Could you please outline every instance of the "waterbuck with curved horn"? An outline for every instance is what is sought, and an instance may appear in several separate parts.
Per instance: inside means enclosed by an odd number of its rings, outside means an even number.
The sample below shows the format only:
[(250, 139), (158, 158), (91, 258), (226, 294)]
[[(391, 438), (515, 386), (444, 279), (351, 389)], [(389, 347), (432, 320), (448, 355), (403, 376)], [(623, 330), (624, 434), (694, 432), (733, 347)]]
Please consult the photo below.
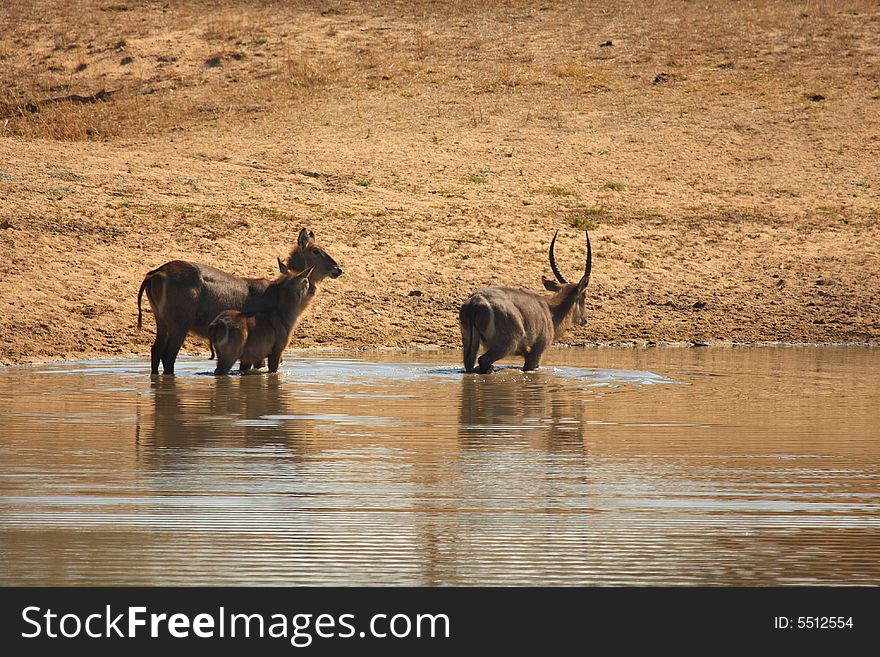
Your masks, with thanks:
[[(156, 375), (161, 361), (164, 374), (173, 374), (176, 358), (187, 335), (191, 332), (209, 338), (209, 325), (219, 314), (227, 310), (255, 313), (267, 311), (265, 292), (271, 281), (264, 278), (244, 278), (230, 274), (211, 266), (178, 260), (174, 260), (147, 273), (138, 292), (138, 329), (142, 324), (142, 297), (145, 292), (156, 321), (156, 337), (151, 349), (151, 372)], [(297, 243), (287, 259), (285, 266), (294, 271), (311, 270), (309, 281), (313, 287), (328, 277), (338, 278), (343, 272), (334, 259), (314, 242), (314, 233), (304, 227), (299, 234)]]
[[(590, 239), (587, 232), (587, 253), (585, 271), (578, 284), (570, 283), (561, 275), (555, 260), (554, 248), (558, 230), (551, 242), (549, 252), (550, 265), (556, 280), (543, 277), (544, 288), (555, 294), (548, 296), (517, 288), (496, 287), (479, 290), (462, 305), (459, 312), (459, 321), (463, 344), (464, 365), (466, 372), (488, 373), (493, 371), (493, 363), (511, 353), (525, 357), (523, 372), (536, 369), (545, 350), (563, 335), (572, 323), (585, 324), (584, 309), (585, 291), (590, 279), (592, 259)], [(477, 354), (481, 343), (487, 350), (477, 359)]]

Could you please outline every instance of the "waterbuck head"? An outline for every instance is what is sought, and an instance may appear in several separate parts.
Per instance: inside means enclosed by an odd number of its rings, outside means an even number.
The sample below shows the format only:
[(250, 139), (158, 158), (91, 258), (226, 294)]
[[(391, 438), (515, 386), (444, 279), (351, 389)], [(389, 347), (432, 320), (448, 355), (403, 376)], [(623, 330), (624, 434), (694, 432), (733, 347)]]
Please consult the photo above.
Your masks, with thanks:
[(270, 287), (276, 287), (277, 301), (280, 306), (287, 306), (299, 304), (302, 300), (315, 294), (315, 287), (310, 278), (313, 274), (315, 268), (311, 267), (302, 271), (295, 271), (287, 266), (279, 257), (277, 260), (281, 276), (271, 283)]
[(343, 271), (332, 257), (322, 248), (315, 243), (315, 237), (314, 233), (303, 227), (298, 236), (297, 244), (288, 257), (286, 264), (290, 270), (301, 271), (308, 269), (312, 271), (310, 278), (311, 284), (316, 284), (328, 277), (335, 279), (342, 275)]
[[(587, 323), (584, 308), (586, 290), (590, 277), (592, 262), (591, 244), (588, 232), (586, 233), (587, 247), (587, 253), (585, 269), (584, 273), (577, 284), (569, 283), (561, 273), (555, 261), (554, 248), (558, 230), (551, 241), (549, 252), (549, 262), (556, 280), (542, 276), (542, 281), (546, 290), (555, 293), (554, 300), (558, 300), (561, 305), (565, 305), (571, 308), (571, 320), (576, 325), (583, 325)], [(568, 306), (569, 300), (573, 304)]]

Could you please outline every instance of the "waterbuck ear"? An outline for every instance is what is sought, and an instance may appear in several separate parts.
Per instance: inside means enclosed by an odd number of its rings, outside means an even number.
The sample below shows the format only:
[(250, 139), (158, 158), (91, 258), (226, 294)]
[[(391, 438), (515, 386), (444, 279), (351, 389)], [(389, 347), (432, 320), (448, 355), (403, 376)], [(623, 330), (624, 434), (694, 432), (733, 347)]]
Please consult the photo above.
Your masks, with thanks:
[(301, 284), (306, 291), (312, 286), (312, 284), (309, 278), (314, 268), (314, 266), (304, 271), (298, 276), (301, 277)]
[(298, 239), (298, 245), (300, 249), (305, 249), (308, 245), (310, 241), (314, 238), (314, 234), (310, 232), (307, 228), (302, 228), (299, 234)]
[(551, 292), (557, 292), (562, 288), (561, 284), (554, 280), (542, 275), (542, 282), (545, 289)]
[(286, 275), (290, 272), (288, 268), (281, 259), (280, 257), (277, 257), (277, 259), (279, 270), (282, 275)]

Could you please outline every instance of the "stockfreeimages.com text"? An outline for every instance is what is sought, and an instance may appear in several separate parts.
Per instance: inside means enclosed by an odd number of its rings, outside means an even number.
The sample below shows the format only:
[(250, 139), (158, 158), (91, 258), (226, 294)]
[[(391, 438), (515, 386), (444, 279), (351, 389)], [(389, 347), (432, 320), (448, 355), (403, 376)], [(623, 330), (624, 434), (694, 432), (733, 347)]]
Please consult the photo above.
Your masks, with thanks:
[(271, 638), (288, 639), (294, 647), (307, 647), (317, 638), (437, 638), (450, 638), (450, 618), (445, 614), (374, 614), (360, 630), (354, 614), (318, 614), (304, 613), (290, 614), (232, 613), (221, 607), (214, 613), (198, 613), (193, 616), (185, 613), (154, 613), (142, 606), (130, 606), (119, 612), (106, 605), (104, 610), (83, 616), (73, 613), (62, 613), (34, 606), (25, 607), (21, 612), (26, 629), (20, 634), (24, 638), (46, 637), (51, 638), (155, 638), (164, 637), (181, 638)]

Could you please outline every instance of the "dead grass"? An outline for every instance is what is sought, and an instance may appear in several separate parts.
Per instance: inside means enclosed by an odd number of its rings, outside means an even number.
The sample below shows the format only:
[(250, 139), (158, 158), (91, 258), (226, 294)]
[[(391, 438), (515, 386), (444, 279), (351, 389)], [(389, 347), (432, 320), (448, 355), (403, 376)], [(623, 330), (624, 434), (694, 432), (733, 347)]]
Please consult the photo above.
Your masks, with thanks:
[[(880, 340), (880, 298), (875, 281), (878, 208), (880, 10), (869, 0), (795, 3), (778, 0), (710, 3), (488, 0), (359, 3), (352, 0), (305, 0), (293, 3), (226, 1), (12, 0), (0, 4), (0, 326), (15, 336), (0, 346), (0, 361), (84, 351), (84, 330), (97, 327), (113, 339), (95, 348), (147, 353), (149, 335), (134, 333), (132, 303), (144, 270), (173, 258), (198, 259), (244, 275), (268, 275), (300, 225), (309, 225), (345, 269), (302, 328), (307, 340), (340, 346), (458, 342), (455, 313), (465, 287), (537, 284), (551, 235), (560, 229), (559, 262), (580, 263), (584, 244), (570, 233), (590, 229), (596, 262), (591, 311), (602, 319), (570, 337), (575, 342), (618, 340), (647, 335), (655, 339)], [(77, 255), (63, 282), (34, 277), (34, 263), (68, 262)], [(30, 329), (49, 316), (65, 318), (63, 328), (35, 346)], [(45, 103), (68, 94), (92, 95), (103, 89), (114, 93), (96, 103)], [(89, 318), (65, 310), (109, 302), (118, 309)], [(712, 301), (704, 312), (682, 314), (696, 292)], [(392, 325), (383, 311), (405, 305), (406, 325)], [(820, 276), (838, 284), (815, 286)]]
[[(0, 34), (0, 50), (5, 65), (0, 70), (0, 135), (59, 140), (95, 140), (154, 135), (215, 121), (221, 114), (238, 118), (252, 113), (255, 106), (277, 105), (327, 84), (339, 70), (339, 65), (324, 55), (308, 55), (292, 45), (293, 39), (272, 35), (269, 9), (227, 2), (216, 12), (185, 3), (171, 4), (170, 17), (161, 8), (115, 5), (86, 0), (75, 3), (13, 3), (0, 8), (0, 22), (5, 17), (11, 29)], [(55, 103), (50, 100), (72, 94), (88, 96), (103, 90), (113, 92), (112, 98), (93, 104)], [(173, 42), (163, 37), (170, 28), (176, 33)], [(34, 19), (41, 9), (41, 20)], [(75, 12), (76, 23), (69, 22)]]
[[(590, 3), (552, 2), (540, 7), (522, 1), (418, 2), (383, 13), (378, 10), (352, 26), (346, 20), (359, 7), (346, 2), (263, 5), (235, 1), (146, 5), (84, 0), (57, 3), (13, 1), (0, 6), (0, 21), (8, 26), (0, 35), (0, 135), (67, 140), (99, 139), (151, 135), (213, 121), (218, 114), (204, 109), (213, 105), (233, 121), (246, 120), (257, 104), (270, 111), (301, 95), (327, 89), (406, 90), (423, 81), (476, 101), (479, 96), (528, 92), (554, 99), (550, 111), (528, 113), (560, 131), (572, 130), (566, 112), (581, 107), (582, 98), (607, 91), (625, 99), (652, 93), (700, 93), (708, 80), (734, 99), (745, 94), (759, 97), (769, 89), (796, 89), (802, 97), (824, 91), (822, 79), (847, 64), (834, 56), (843, 48), (851, 56), (859, 55), (876, 14), (869, 2), (855, 0), (834, 10), (819, 2), (803, 8), (782, 2), (737, 3), (713, 15), (692, 11), (684, 0), (619, 3), (610, 19), (608, 10)], [(67, 93), (92, 94), (102, 89), (120, 91), (105, 107), (43, 107), (41, 101)], [(472, 101), (469, 122), (476, 128), (508, 109), (497, 104), (489, 111)], [(808, 53), (824, 66), (809, 82), (805, 73)], [(861, 36), (842, 25), (858, 20), (867, 16)], [(300, 26), (309, 24), (321, 28), (306, 34)], [(131, 57), (132, 65), (120, 65), (122, 58)], [(40, 117), (25, 109), (38, 106)], [(660, 75), (667, 83), (651, 85)]]
[(310, 59), (302, 53), (294, 51), (287, 47), (284, 59), (279, 68), (278, 73), (282, 80), (294, 88), (315, 88), (330, 81), (340, 68), (336, 63), (325, 59), (315, 60)]

